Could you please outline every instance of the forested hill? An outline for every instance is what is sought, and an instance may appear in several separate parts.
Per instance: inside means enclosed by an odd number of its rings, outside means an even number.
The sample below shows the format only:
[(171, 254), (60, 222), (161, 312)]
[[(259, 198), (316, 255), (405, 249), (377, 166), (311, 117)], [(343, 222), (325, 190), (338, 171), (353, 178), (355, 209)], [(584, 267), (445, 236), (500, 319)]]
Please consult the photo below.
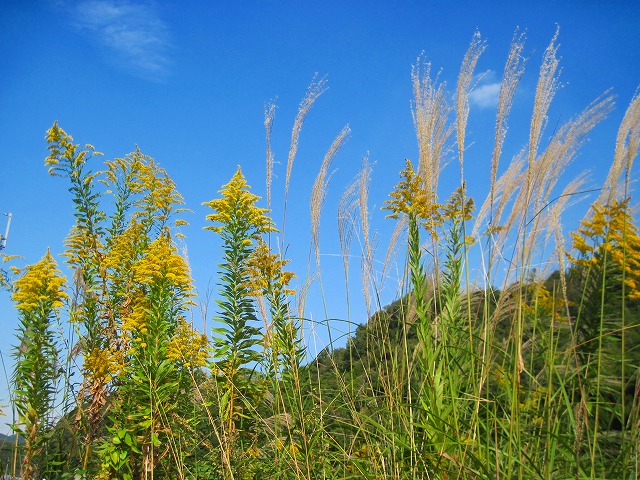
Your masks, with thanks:
[[(494, 289), (489, 291), (477, 290), (461, 293), (465, 319), (459, 325), (471, 343), (475, 343), (478, 349), (483, 348), (485, 338), (489, 339), (499, 352), (489, 370), (500, 371), (515, 334), (519, 304), (518, 297), (522, 296), (524, 361), (533, 373), (547, 360), (545, 353), (552, 349), (558, 363), (571, 357), (587, 371), (602, 342), (601, 375), (612, 380), (625, 371), (626, 385), (608, 389), (610, 403), (621, 405), (621, 392), (624, 387), (628, 407), (632, 403), (636, 376), (640, 363), (640, 300), (626, 297), (622, 307), (622, 285), (619, 277), (607, 280), (604, 292), (599, 287), (586, 296), (584, 280), (580, 269), (572, 269), (566, 276), (566, 301), (563, 297), (560, 271), (555, 271), (543, 281), (511, 286), (504, 290)], [(416, 350), (419, 346), (414, 295), (410, 294), (380, 309), (364, 324), (359, 325), (344, 348), (326, 348), (308, 365), (311, 381), (319, 383), (324, 394), (348, 392), (363, 395), (363, 400), (385, 394), (386, 389), (394, 385), (398, 388), (407, 388), (409, 378), (419, 382)], [(425, 295), (428, 299), (431, 322), (437, 322), (442, 311), (438, 304), (439, 293), (431, 286)], [(628, 408), (624, 415), (611, 420), (612, 426), (620, 426), (623, 417), (628, 418)], [(602, 312), (603, 336), (599, 336)], [(623, 359), (621, 355), (623, 340), (625, 345)]]

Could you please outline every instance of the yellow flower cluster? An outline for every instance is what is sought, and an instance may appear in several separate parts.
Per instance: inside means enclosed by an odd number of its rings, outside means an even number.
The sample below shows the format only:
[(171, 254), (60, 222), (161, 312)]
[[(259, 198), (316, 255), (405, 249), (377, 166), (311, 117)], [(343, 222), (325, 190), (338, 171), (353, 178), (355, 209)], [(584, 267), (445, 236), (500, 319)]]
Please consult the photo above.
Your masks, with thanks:
[(133, 267), (135, 281), (140, 284), (149, 285), (161, 281), (165, 282), (178, 291), (188, 293), (191, 289), (191, 280), (185, 260), (179, 255), (168, 234), (163, 234), (149, 245), (142, 259)]
[(138, 253), (138, 246), (143, 236), (144, 226), (134, 219), (123, 233), (115, 238), (105, 256), (103, 264), (107, 271), (107, 277), (112, 281), (117, 281), (122, 279), (123, 273), (131, 271), (136, 261)]
[(112, 378), (120, 374), (124, 366), (124, 352), (120, 350), (94, 348), (89, 354), (85, 356), (83, 368), (85, 377), (91, 384), (99, 383), (104, 384), (112, 380)]
[(640, 237), (638, 233), (638, 229), (629, 213), (629, 199), (621, 201), (616, 200), (610, 205), (604, 205), (596, 204), (592, 205), (594, 215), (588, 220), (583, 221), (577, 232), (570, 233), (573, 239), (573, 248), (579, 252), (581, 258), (576, 258), (568, 254), (569, 259), (576, 265), (586, 268), (596, 267), (602, 260), (602, 256), (606, 252), (612, 264), (624, 269), (625, 273), (625, 283), (629, 297), (633, 299), (640, 299)]
[(296, 275), (292, 272), (283, 271), (284, 266), (290, 261), (285, 259), (281, 259), (280, 255), (272, 253), (267, 245), (264, 241), (260, 241), (248, 261), (248, 270), (250, 281), (249, 288), (252, 295), (257, 296), (264, 295), (271, 290), (276, 295), (282, 293), (286, 295), (294, 295), (295, 291), (287, 288), (290, 282)]
[(185, 203), (180, 193), (177, 191), (175, 183), (171, 179), (165, 170), (156, 165), (150, 157), (144, 157), (149, 161), (140, 170), (139, 179), (142, 189), (147, 193), (139, 203), (139, 207), (150, 216), (157, 217), (163, 224), (168, 220), (170, 215), (185, 210), (181, 209), (175, 209), (176, 205), (180, 205)]
[(75, 226), (74, 226), (65, 240), (66, 251), (62, 255), (68, 259), (67, 263), (71, 265), (78, 265), (92, 257), (91, 251), (98, 251), (101, 247), (98, 237), (89, 237), (85, 231)]
[(397, 218), (402, 215), (406, 215), (421, 220), (423, 224), (429, 231), (433, 233), (436, 227), (441, 226), (443, 219), (440, 211), (441, 205), (436, 202), (437, 199), (429, 193), (419, 175), (415, 172), (410, 160), (406, 159), (406, 166), (401, 173), (402, 180), (394, 189), (390, 194), (391, 199), (384, 202), (382, 209), (392, 211), (386, 218)]
[(144, 255), (133, 267), (134, 282), (139, 288), (132, 296), (132, 312), (124, 318), (122, 327), (124, 331), (146, 333), (146, 311), (149, 307), (149, 301), (145, 294), (146, 287), (154, 285), (161, 285), (165, 288), (172, 290), (177, 296), (176, 301), (191, 296), (191, 278), (185, 260), (179, 255), (168, 234), (163, 234), (148, 246)]
[(230, 182), (219, 191), (222, 198), (203, 203), (213, 209), (216, 213), (207, 215), (206, 219), (213, 222), (223, 224), (219, 226), (204, 227), (208, 229), (220, 233), (231, 223), (235, 225), (240, 225), (245, 227), (250, 235), (254, 237), (260, 234), (276, 230), (273, 223), (267, 214), (268, 210), (263, 208), (259, 208), (255, 205), (260, 197), (249, 192), (250, 187), (248, 186), (239, 166)]
[(566, 313), (566, 305), (564, 299), (559, 295), (554, 295), (542, 284), (534, 284), (529, 289), (534, 298), (524, 306), (525, 313), (533, 316), (550, 318), (551, 316), (557, 322), (567, 322), (568, 320)]
[(204, 366), (209, 356), (207, 351), (208, 345), (208, 340), (205, 334), (201, 334), (195, 331), (191, 325), (185, 320), (181, 318), (178, 323), (174, 334), (167, 346), (167, 358), (181, 364), (187, 368), (196, 368)]
[[(74, 170), (85, 163), (88, 155), (103, 155), (95, 150), (94, 146), (88, 144), (76, 155), (79, 145), (73, 145), (73, 138), (60, 128), (56, 120), (53, 125), (47, 132), (46, 139), (49, 144), (48, 150), (51, 152), (45, 159), (45, 165), (49, 167), (49, 174), (54, 175), (62, 174), (69, 175)], [(62, 159), (62, 166), (60, 161)]]
[(16, 308), (26, 314), (41, 308), (47, 311), (54, 309), (58, 309), (63, 306), (62, 300), (68, 298), (67, 294), (63, 289), (66, 281), (57, 268), (57, 264), (51, 255), (49, 250), (39, 262), (27, 268), (23, 276), (15, 282), (15, 289), (12, 297), (16, 304)]
[(472, 198), (466, 196), (466, 189), (464, 184), (455, 190), (451, 196), (451, 197), (443, 209), (443, 215), (445, 219), (452, 221), (467, 221), (471, 219), (474, 207), (474, 202)]

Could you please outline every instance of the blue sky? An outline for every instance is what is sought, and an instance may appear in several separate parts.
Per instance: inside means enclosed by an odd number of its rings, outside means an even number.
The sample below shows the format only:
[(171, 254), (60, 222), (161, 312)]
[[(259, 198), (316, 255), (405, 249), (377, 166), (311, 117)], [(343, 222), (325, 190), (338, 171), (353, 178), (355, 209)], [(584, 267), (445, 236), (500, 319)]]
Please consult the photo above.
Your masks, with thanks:
[[(276, 161), (273, 188), (275, 221), (279, 222), (289, 140), (298, 104), (315, 73), (326, 77), (329, 89), (317, 100), (304, 125), (292, 177), (286, 241), (293, 268), (304, 278), (309, 250), (309, 191), (330, 142), (349, 123), (351, 138), (335, 159), (321, 229), (328, 316), (347, 317), (336, 233), (336, 207), (339, 196), (358, 171), (365, 154), (374, 165), (370, 194), (373, 229), (378, 229), (382, 256), (393, 224), (378, 209), (396, 183), (405, 159), (418, 157), (410, 109), (411, 91), (410, 70), (422, 51), (453, 91), (460, 63), (476, 29), (489, 44), (476, 69), (485, 75), (472, 96), (466, 171), (471, 174), (470, 193), (480, 198), (487, 193), (490, 148), (500, 76), (516, 26), (526, 32), (527, 70), (516, 96), (505, 153), (507, 157), (524, 146), (541, 57), (558, 26), (563, 85), (549, 113), (549, 126), (566, 121), (609, 87), (617, 97), (615, 111), (590, 135), (591, 139), (567, 174), (568, 181), (581, 170), (591, 170), (590, 187), (602, 184), (612, 158), (616, 132), (626, 106), (640, 83), (640, 3), (629, 1), (442, 2), (424, 1), (257, 1), (161, 2), (101, 0), (4, 1), (0, 22), (0, 213), (14, 213), (6, 253), (24, 256), (24, 263), (36, 263), (48, 247), (57, 255), (74, 218), (65, 180), (49, 177), (43, 163), (47, 153), (44, 135), (55, 119), (80, 144), (91, 143), (108, 158), (127, 155), (137, 145), (170, 173), (193, 213), (186, 219), (192, 224), (184, 229), (194, 276), (201, 293), (215, 280), (216, 264), (220, 259), (219, 245), (213, 232), (202, 232), (208, 210), (200, 204), (216, 197), (218, 189), (229, 180), (239, 164), (256, 194), (265, 195), (265, 146), (263, 121), (265, 101), (278, 98), (272, 142)], [(7, 294), (0, 295), (0, 321), (5, 333), (0, 339), (0, 352), (9, 354), (17, 321)], [(455, 163), (444, 171), (441, 182), (443, 198), (458, 184)], [(318, 302), (310, 302), (307, 316), (324, 319), (325, 312)], [(367, 320), (361, 303), (355, 302), (351, 317), (357, 323)], [(582, 216), (590, 201), (579, 203), (575, 219)], [(0, 379), (0, 402), (7, 403), (4, 382)], [(395, 296), (392, 278), (385, 301)], [(358, 262), (354, 260), (352, 276), (357, 277)], [(0, 230), (4, 231), (4, 217), (0, 217)]]

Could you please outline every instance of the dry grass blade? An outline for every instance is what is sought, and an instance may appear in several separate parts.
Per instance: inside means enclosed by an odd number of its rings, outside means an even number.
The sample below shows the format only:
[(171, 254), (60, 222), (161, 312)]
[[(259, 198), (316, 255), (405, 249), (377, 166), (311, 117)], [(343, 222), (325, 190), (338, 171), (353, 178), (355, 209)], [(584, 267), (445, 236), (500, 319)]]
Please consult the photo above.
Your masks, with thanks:
[(407, 219), (403, 216), (398, 219), (394, 228), (385, 257), (381, 277), (383, 280), (387, 278), (390, 266), (392, 265), (393, 261), (397, 256), (399, 247), (402, 243), (400, 242), (407, 229)]
[[(562, 294), (566, 311), (566, 316), (571, 326), (571, 316), (569, 306), (570, 304), (568, 296), (566, 272), (567, 268), (565, 264), (566, 253), (562, 222), (561, 221), (561, 214), (564, 210), (568, 201), (572, 196), (577, 195), (584, 184), (586, 175), (582, 174), (576, 178), (567, 185), (560, 196), (557, 201), (550, 210), (552, 232), (554, 236), (556, 257), (558, 262), (558, 268)], [(573, 327), (569, 330), (573, 331)]]
[(297, 318), (301, 319), (301, 320), (305, 318), (304, 315), (306, 305), (306, 301), (309, 289), (313, 283), (318, 279), (317, 275), (307, 275), (303, 284), (298, 290), (297, 295)]
[(316, 264), (319, 270), (320, 259), (319, 248), (319, 235), (321, 211), (326, 195), (328, 185), (330, 181), (330, 177), (329, 170), (335, 157), (344, 144), (350, 132), (349, 126), (345, 126), (332, 143), (324, 158), (320, 169), (317, 175), (311, 191), (310, 205), (311, 223), (312, 244), (315, 256)]

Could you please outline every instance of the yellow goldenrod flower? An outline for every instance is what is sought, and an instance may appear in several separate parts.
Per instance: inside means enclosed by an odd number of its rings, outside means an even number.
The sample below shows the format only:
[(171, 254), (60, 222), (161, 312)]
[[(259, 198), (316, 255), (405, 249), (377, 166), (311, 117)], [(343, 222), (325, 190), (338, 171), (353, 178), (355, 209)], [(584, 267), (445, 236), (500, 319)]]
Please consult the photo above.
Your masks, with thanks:
[(176, 186), (165, 170), (157, 165), (152, 158), (143, 155), (137, 150), (133, 155), (144, 160), (139, 169), (138, 178), (141, 190), (147, 194), (137, 204), (148, 218), (157, 218), (163, 226), (173, 213), (178, 213), (185, 210), (175, 206), (184, 204), (184, 200), (176, 188)]
[(577, 258), (567, 252), (568, 259), (575, 265), (587, 269), (596, 267), (601, 264), (606, 253), (611, 265), (624, 270), (625, 276), (626, 294), (632, 299), (640, 299), (640, 238), (638, 230), (629, 211), (629, 198), (621, 201), (615, 200), (609, 205), (592, 204), (593, 214), (589, 219), (583, 221), (579, 229), (571, 234), (573, 241), (573, 247), (578, 253)]
[(55, 261), (52, 257), (49, 251), (48, 251), (39, 262), (27, 268), (23, 276), (15, 282), (15, 289), (12, 297), (16, 304), (16, 308), (25, 313), (28, 313), (36, 309), (42, 308), (46, 310), (57, 309), (63, 306), (62, 300), (68, 298), (67, 294), (63, 290), (66, 280), (58, 269)]
[(405, 167), (401, 173), (402, 180), (389, 195), (391, 199), (384, 202), (382, 209), (392, 211), (386, 218), (398, 218), (402, 215), (412, 216), (417, 220), (421, 221), (427, 230), (434, 234), (436, 228), (442, 224), (442, 216), (440, 212), (440, 206), (437, 202), (435, 196), (428, 193), (428, 191), (419, 175), (415, 172), (410, 160), (407, 158)]
[(67, 263), (71, 265), (79, 265), (87, 261), (93, 257), (92, 252), (97, 250), (101, 250), (101, 246), (98, 237), (94, 236), (93, 237), (89, 236), (85, 230), (74, 226), (65, 240), (66, 251), (62, 255), (68, 259)]
[(250, 290), (250, 294), (256, 296), (265, 295), (270, 291), (276, 295), (282, 293), (286, 295), (293, 295), (296, 291), (286, 288), (295, 276), (294, 272), (288, 272), (283, 270), (284, 266), (290, 261), (286, 259), (281, 259), (280, 255), (272, 253), (266, 243), (261, 240), (251, 255), (247, 263), (250, 281), (249, 286)]
[(529, 288), (533, 298), (523, 306), (524, 312), (534, 317), (552, 318), (557, 322), (567, 322), (568, 320), (566, 313), (566, 304), (564, 298), (560, 295), (554, 295), (548, 290), (544, 284), (540, 283), (534, 283)]
[(130, 272), (139, 255), (139, 246), (144, 237), (144, 226), (134, 219), (123, 233), (114, 238), (104, 258), (103, 264), (107, 272), (107, 277), (112, 281), (122, 280), (123, 274)]
[(180, 318), (173, 336), (170, 340), (167, 347), (167, 358), (181, 364), (187, 368), (191, 367), (196, 368), (204, 366), (208, 358), (207, 347), (208, 349), (208, 340), (206, 335), (196, 332), (193, 328), (184, 318)]
[(114, 377), (118, 376), (124, 367), (124, 352), (121, 350), (93, 348), (85, 357), (83, 367), (85, 376), (90, 383), (108, 383)]
[(179, 255), (168, 234), (165, 233), (149, 245), (144, 255), (134, 267), (134, 278), (137, 283), (149, 285), (159, 281), (165, 282), (178, 291), (188, 293), (191, 289), (191, 280), (185, 260)]
[(464, 184), (454, 191), (446, 205), (443, 208), (443, 215), (446, 220), (455, 221), (467, 221), (471, 219), (474, 206), (474, 202), (472, 198), (466, 196), (466, 189)]
[(143, 334), (147, 332), (147, 311), (151, 306), (147, 292), (149, 288), (159, 287), (171, 292), (176, 302), (187, 300), (193, 295), (191, 278), (186, 262), (178, 253), (167, 232), (166, 232), (149, 245), (141, 258), (132, 266), (133, 276), (133, 282), (137, 288), (130, 293), (128, 298), (130, 303), (126, 309), (122, 309), (124, 316), (122, 326), (123, 331)]
[(268, 210), (263, 208), (259, 208), (255, 205), (260, 197), (249, 192), (250, 187), (248, 186), (239, 166), (230, 182), (219, 191), (222, 198), (203, 203), (215, 211), (215, 213), (207, 215), (206, 219), (222, 225), (206, 227), (205, 228), (219, 233), (223, 232), (228, 224), (233, 223), (235, 227), (245, 229), (249, 238), (253, 238), (262, 233), (277, 231), (267, 214)]

